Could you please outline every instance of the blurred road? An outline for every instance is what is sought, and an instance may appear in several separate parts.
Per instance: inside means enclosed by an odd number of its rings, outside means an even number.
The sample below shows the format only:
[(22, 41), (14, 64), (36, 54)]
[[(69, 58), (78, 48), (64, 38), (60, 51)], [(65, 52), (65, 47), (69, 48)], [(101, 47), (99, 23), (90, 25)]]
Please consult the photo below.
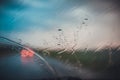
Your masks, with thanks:
[(78, 76), (75, 74), (72, 73), (74, 72), (69, 72), (71, 71), (64, 66), (66, 65), (64, 65), (60, 62), (59, 61), (48, 58), (46, 58), (46, 59), (55, 70), (57, 73), (55, 76), (44, 63), (45, 62), (43, 62), (36, 56), (29, 58), (25, 58), (21, 57), (19, 53), (15, 54), (15, 53), (12, 55), (11, 55), (3, 57), (0, 58), (0, 79), (4, 78), (5, 79), (19, 79), (21, 80), (26, 79), (30, 80), (31, 79), (37, 79), (50, 78), (57, 77), (59, 74), (59, 77), (72, 76)]

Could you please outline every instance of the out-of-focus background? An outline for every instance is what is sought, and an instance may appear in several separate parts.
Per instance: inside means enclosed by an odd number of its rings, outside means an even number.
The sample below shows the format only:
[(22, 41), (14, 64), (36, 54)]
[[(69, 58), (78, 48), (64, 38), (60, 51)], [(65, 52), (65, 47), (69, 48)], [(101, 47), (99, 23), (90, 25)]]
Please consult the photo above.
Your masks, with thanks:
[(114, 64), (119, 64), (120, 48), (120, 34), (119, 29), (120, 31), (120, 1), (118, 0), (0, 0), (0, 35), (4, 36), (31, 47), (35, 50), (42, 55), (47, 56), (63, 61), (64, 63), (71, 64), (78, 67), (83, 67), (88, 68), (99, 71), (103, 70)]

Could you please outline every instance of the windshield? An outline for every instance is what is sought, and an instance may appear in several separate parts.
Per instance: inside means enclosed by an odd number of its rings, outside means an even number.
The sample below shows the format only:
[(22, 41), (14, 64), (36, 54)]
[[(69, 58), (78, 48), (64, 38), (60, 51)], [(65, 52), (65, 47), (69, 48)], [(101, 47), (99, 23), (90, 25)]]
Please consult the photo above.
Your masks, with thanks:
[[(95, 79), (106, 78), (111, 79), (120, 78), (118, 74), (120, 73), (120, 69), (118, 68), (120, 65), (120, 53), (120, 25), (119, 19), (120, 11), (120, 1), (118, 0), (62, 0), (6, 0), (1, 0), (0, 3), (0, 42), (0, 57), (1, 55), (0, 65), (3, 65), (4, 63), (8, 64), (5, 69), (9, 68), (7, 66), (11, 66), (12, 69), (6, 73), (13, 71), (14, 65), (19, 65), (14, 67), (20, 71), (20, 75), (28, 76), (29, 75), (32, 79), (32, 74), (36, 75), (36, 78), (41, 75), (43, 79), (44, 78), (59, 77), (59, 78), (68, 76), (83, 79)], [(20, 69), (16, 67), (22, 68)], [(23, 69), (25, 69), (26, 73)]]

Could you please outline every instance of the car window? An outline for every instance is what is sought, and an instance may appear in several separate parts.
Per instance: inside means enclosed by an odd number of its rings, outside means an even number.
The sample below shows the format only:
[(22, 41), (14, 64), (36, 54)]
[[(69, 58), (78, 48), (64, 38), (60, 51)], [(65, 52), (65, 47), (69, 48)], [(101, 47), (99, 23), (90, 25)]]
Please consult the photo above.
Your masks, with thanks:
[[(52, 77), (56, 79), (58, 78), (69, 78), (92, 79), (115, 79), (120, 78), (118, 74), (120, 74), (120, 70), (119, 68), (120, 64), (119, 59), (120, 61), (120, 25), (120, 0), (0, 0), (0, 58), (0, 65), (2, 66), (1, 71), (1, 75), (3, 71), (4, 73), (2, 77), (7, 73), (9, 74), (12, 72), (17, 75), (21, 75), (19, 77), (21, 79), (31, 79), (47, 78)], [(6, 76), (13, 79), (18, 77), (15, 77), (11, 74)]]

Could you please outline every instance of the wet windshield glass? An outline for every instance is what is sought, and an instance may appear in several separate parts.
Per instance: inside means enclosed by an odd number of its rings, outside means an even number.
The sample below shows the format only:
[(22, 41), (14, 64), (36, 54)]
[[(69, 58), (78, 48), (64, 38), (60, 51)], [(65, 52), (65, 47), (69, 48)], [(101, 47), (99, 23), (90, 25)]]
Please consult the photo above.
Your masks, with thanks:
[[(2, 66), (1, 71), (5, 73), (9, 73), (13, 71), (17, 75), (21, 75), (20, 78), (22, 79), (26, 78), (23, 76), (30, 76), (29, 79), (34, 78), (34, 79), (41, 78), (57, 77), (61, 78), (66, 77), (70, 77), (86, 79), (99, 79), (104, 78), (113, 79), (120, 78), (118, 74), (120, 74), (120, 68), (119, 70), (120, 62), (120, 30), (120, 17), (120, 0), (0, 0), (0, 58), (0, 65)], [(5, 72), (2, 65), (6, 66), (5, 70), (9, 72)], [(11, 73), (10, 77), (13, 78)], [(17, 69), (19, 73), (16, 73)]]

